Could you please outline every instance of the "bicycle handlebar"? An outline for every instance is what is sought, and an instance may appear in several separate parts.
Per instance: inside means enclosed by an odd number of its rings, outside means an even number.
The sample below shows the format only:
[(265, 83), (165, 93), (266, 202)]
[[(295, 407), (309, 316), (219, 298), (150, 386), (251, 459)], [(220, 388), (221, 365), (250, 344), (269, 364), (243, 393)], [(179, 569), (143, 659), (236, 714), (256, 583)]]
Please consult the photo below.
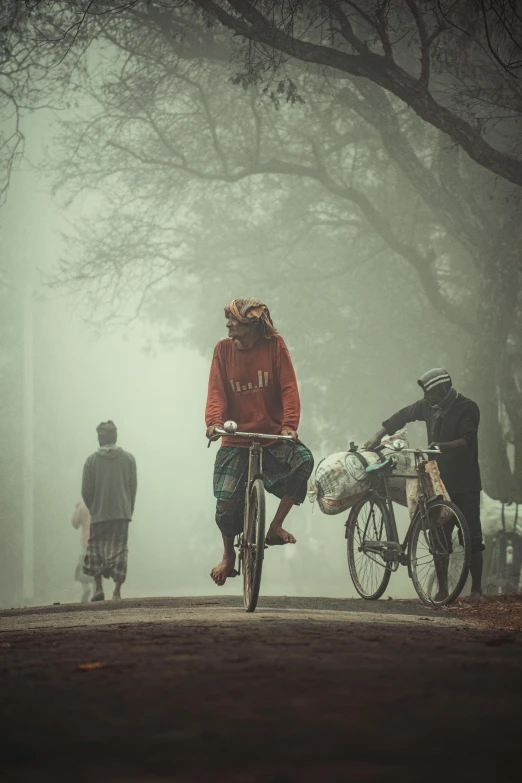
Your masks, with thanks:
[(440, 449), (405, 448), (395, 449), (390, 443), (381, 444), (381, 445), (372, 450), (376, 452), (380, 452), (385, 449), (389, 449), (393, 453), (402, 453), (423, 454), (427, 454), (436, 455), (440, 456), (442, 453)]
[(280, 435), (274, 434), (272, 435), (259, 433), (245, 432), (236, 431), (234, 432), (230, 432), (216, 426), (214, 433), (224, 436), (230, 436), (234, 437), (238, 436), (242, 437), (257, 438), (271, 440), (293, 440), (292, 435)]
[(436, 455), (440, 456), (442, 453), (440, 449), (425, 449), (419, 448), (415, 449), (405, 448), (400, 450), (401, 452), (419, 454), (429, 454)]

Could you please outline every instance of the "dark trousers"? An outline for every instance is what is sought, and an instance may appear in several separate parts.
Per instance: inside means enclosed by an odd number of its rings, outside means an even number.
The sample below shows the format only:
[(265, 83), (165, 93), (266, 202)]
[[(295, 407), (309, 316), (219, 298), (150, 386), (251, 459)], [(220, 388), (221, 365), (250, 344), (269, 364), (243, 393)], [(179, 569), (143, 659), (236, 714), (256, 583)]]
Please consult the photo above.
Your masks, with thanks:
[(461, 511), (466, 519), (470, 535), (471, 543), (471, 555), (475, 554), (484, 550), (483, 537), (480, 516), (480, 492), (470, 492), (466, 493), (457, 493), (451, 495), (451, 500)]

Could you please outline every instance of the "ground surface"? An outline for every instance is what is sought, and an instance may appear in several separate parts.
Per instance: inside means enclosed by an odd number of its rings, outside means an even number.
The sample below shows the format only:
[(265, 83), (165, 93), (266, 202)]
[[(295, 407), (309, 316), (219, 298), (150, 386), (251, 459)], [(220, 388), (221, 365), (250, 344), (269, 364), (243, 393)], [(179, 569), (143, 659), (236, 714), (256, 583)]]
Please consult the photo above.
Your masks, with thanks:
[(432, 611), (411, 601), (382, 601), (372, 604), (354, 600), (264, 598), (254, 616), (243, 613), (240, 598), (211, 598), (126, 600), (118, 604), (67, 605), (0, 612), (1, 731), (0, 773), (3, 781), (148, 782), (306, 783), (326, 781), (487, 781), (518, 777), (522, 686), (522, 636), (508, 624), (484, 629), (477, 625), (481, 610)]
[(467, 600), (460, 601), (445, 610), (452, 616), (457, 616), (478, 627), (491, 628), (520, 633), (522, 632), (522, 596), (518, 594), (498, 597), (487, 596), (479, 605), (470, 604)]

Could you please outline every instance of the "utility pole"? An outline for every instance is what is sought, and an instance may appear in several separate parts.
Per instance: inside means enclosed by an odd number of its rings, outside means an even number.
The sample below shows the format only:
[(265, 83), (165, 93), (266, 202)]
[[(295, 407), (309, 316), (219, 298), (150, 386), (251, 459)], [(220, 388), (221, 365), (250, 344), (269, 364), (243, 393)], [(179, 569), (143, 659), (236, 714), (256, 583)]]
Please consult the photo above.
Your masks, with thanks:
[(34, 325), (33, 313), (34, 291), (31, 275), (25, 283), (23, 291), (23, 368), (24, 372), (23, 383), (23, 594), (24, 602), (30, 604), (34, 598)]

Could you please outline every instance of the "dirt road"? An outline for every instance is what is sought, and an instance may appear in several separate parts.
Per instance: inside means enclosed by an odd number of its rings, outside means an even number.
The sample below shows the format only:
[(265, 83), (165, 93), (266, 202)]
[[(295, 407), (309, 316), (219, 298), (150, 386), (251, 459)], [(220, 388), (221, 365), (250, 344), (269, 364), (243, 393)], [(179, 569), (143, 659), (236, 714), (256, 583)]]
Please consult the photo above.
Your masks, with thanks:
[(520, 776), (519, 751), (522, 709), (522, 638), (519, 633), (476, 629), (456, 614), (431, 611), (411, 601), (382, 601), (374, 604), (353, 600), (264, 598), (254, 616), (243, 613), (240, 598), (211, 598), (126, 600), (118, 604), (69, 605), (0, 612), (1, 721), (0, 772), (5, 783), (65, 781), (102, 783), (147, 782), (306, 783), (328, 781), (508, 781)]

